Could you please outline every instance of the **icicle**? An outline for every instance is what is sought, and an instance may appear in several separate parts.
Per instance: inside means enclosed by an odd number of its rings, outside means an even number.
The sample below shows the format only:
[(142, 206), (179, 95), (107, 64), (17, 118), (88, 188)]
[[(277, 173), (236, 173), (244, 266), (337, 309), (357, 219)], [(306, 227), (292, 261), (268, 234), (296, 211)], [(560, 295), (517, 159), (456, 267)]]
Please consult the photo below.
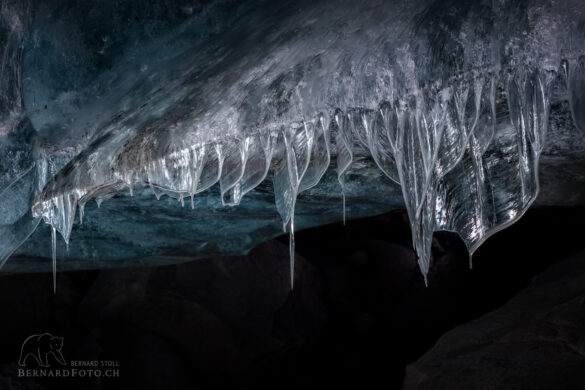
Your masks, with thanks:
[(375, 162), (385, 175), (396, 183), (399, 183), (396, 162), (394, 156), (396, 153), (396, 147), (395, 140), (392, 139), (392, 134), (396, 133), (395, 128), (394, 130), (396, 117), (394, 108), (392, 104), (388, 102), (382, 102), (379, 106), (377, 111), (373, 114), (374, 116), (370, 122), (364, 121), (364, 126), (368, 125), (371, 126), (371, 130), (367, 132), (368, 136), (368, 147)]
[(240, 203), (241, 197), (241, 180), (244, 175), (249, 146), (251, 141), (250, 137), (243, 140), (238, 139), (236, 144), (225, 148), (224, 155), (222, 173), (219, 180), (220, 185), (221, 201), (224, 206), (234, 206)]
[(291, 218), (290, 222), (289, 243), (289, 254), (290, 268), (290, 272), (291, 292), (294, 288), (294, 276), (295, 256), (295, 252), (294, 229), (294, 214)]
[(197, 180), (194, 180), (195, 185), (192, 191), (195, 194), (202, 192), (214, 185), (220, 179), (223, 161), (223, 146), (218, 142), (213, 148), (202, 147), (198, 149), (199, 154), (197, 154), (198, 157), (194, 167)]
[(52, 251), (52, 262), (53, 284), (53, 289), (55, 295), (56, 293), (56, 276), (57, 272), (56, 263), (56, 229), (52, 225), (51, 229)]
[(194, 194), (192, 193), (191, 192), (190, 197), (191, 208), (193, 211), (194, 207)]
[(347, 225), (346, 224), (346, 201), (345, 192), (342, 186), (342, 204), (343, 222), (343, 226)]
[(349, 131), (347, 123), (347, 116), (340, 110), (337, 109), (333, 117), (333, 124), (337, 129), (336, 143), (337, 149), (337, 159), (338, 181), (340, 183), (342, 195), (343, 219), (344, 226), (346, 222), (346, 205), (345, 192), (344, 175), (351, 164), (353, 160), (353, 154), (351, 148), (351, 143)]
[(482, 236), (485, 234), (484, 208), (488, 194), (485, 193), (485, 180), (483, 160), (482, 156), (483, 152), (481, 145), (476, 136), (479, 132), (477, 126), (481, 111), (483, 84), (483, 80), (476, 80), (474, 87), (475, 98), (473, 99), (475, 114), (467, 129), (467, 134), (470, 135), (469, 139), (468, 150), (470, 154), (475, 178), (474, 184), (475, 195), (477, 199), (474, 203), (474, 210), (475, 218), (473, 219), (477, 233)]
[(311, 122), (302, 122), (301, 124), (282, 129), (281, 136), (285, 147), (277, 151), (276, 165), (273, 177), (276, 207), (283, 220), (283, 229), (286, 233), (286, 228), (290, 223), (290, 256), (291, 278), (291, 290), (294, 284), (294, 217), (296, 200), (299, 193), (314, 186), (319, 182), (330, 162), (329, 141), (328, 132), (324, 125), (324, 119), (321, 114), (315, 121), (316, 125)]
[(84, 210), (85, 203), (81, 203), (81, 201), (78, 205), (79, 209), (79, 218), (80, 224), (83, 224)]
[(580, 130), (585, 131), (585, 55), (581, 55), (573, 66), (569, 66), (569, 74), (568, 85), (569, 99), (573, 121), (575, 126)]

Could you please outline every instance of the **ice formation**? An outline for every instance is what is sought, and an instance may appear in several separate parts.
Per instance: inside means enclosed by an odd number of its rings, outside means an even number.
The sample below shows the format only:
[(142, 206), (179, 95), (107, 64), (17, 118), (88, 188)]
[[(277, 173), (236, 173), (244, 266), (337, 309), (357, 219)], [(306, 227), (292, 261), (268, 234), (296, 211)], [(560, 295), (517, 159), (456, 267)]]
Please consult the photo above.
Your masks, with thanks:
[(276, 208), (291, 239), (291, 287), (294, 281), (295, 204), (299, 194), (317, 185), (334, 160), (342, 193), (345, 186), (345, 173), (356, 158), (371, 158), (385, 175), (400, 185), (412, 228), (412, 240), (423, 276), (429, 272), (433, 231), (448, 230), (458, 232), (472, 255), (486, 238), (517, 220), (537, 197), (539, 161), (547, 136), (552, 101), (567, 101), (575, 128), (585, 129), (585, 5), (578, 0), (543, 0), (302, 1), (217, 1), (194, 8), (183, 1), (167, 1), (162, 8), (150, 3), (141, 8), (129, 2), (102, 2), (99, 6), (75, 1), (37, 3), (9, 0), (2, 2), (2, 81), (0, 132), (4, 152), (1, 163), (0, 208), (19, 208), (2, 214), (0, 260), (4, 261), (29, 236), (41, 218), (52, 227), (53, 267), (55, 271), (56, 231), (69, 243), (77, 211), (81, 221), (87, 201), (101, 202), (121, 192), (150, 187), (157, 198), (165, 194), (193, 207), (193, 197), (219, 183), (222, 204), (236, 207), (244, 196), (268, 177), (272, 178)]

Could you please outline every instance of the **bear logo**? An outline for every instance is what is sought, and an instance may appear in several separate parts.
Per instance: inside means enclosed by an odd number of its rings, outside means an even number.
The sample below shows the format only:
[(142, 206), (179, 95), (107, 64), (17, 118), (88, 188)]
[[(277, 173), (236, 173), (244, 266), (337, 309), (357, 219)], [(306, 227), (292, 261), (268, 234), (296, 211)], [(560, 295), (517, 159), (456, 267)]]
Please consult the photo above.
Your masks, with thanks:
[(67, 364), (61, 352), (63, 344), (63, 338), (54, 336), (48, 333), (38, 335), (33, 335), (27, 338), (22, 345), (21, 352), (18, 364), (22, 367), (26, 366), (27, 358), (32, 357), (42, 367), (49, 367), (49, 356), (51, 353), (60, 364), (65, 365)]

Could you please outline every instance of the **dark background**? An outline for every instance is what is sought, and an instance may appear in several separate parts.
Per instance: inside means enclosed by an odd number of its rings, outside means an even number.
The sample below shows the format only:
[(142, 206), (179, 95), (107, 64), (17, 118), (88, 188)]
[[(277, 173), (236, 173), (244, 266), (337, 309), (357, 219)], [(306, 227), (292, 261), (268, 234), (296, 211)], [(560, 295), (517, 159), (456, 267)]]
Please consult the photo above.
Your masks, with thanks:
[[(472, 271), (465, 246), (455, 233), (436, 232), (433, 242), (429, 287), (425, 287), (412, 250), (407, 213), (398, 211), (375, 217), (301, 231), (296, 234), (297, 265), (295, 269), (295, 290), (290, 293), (288, 269), (288, 235), (260, 245), (247, 256), (218, 257), (153, 268), (66, 272), (58, 274), (57, 295), (53, 295), (51, 274), (3, 275), (0, 279), (0, 388), (60, 389), (215, 388), (401, 388), (407, 365), (429, 350), (443, 333), (499, 307), (529, 284), (534, 276), (551, 265), (585, 248), (585, 207), (532, 209), (516, 224), (490, 238), (474, 255)], [(48, 379), (38, 380), (15, 378), (21, 344), (28, 336), (45, 332), (64, 337), (63, 353), (66, 360), (118, 360), (120, 379)]]

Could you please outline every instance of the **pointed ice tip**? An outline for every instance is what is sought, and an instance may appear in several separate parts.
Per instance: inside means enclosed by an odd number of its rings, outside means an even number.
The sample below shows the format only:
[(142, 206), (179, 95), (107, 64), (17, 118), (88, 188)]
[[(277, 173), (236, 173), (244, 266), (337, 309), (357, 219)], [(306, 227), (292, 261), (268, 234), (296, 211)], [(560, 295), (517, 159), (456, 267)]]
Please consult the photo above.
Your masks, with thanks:
[(289, 271), (290, 273), (291, 291), (295, 290), (294, 289), (294, 273), (295, 259), (294, 255), (295, 255), (294, 233), (294, 225), (291, 225), (291, 230), (289, 234), (289, 249), (290, 269)]
[(56, 229), (53, 225), (51, 228), (52, 251), (52, 261), (53, 283), (53, 288), (54, 296), (56, 293), (56, 276), (57, 272), (56, 265)]
[(425, 287), (429, 288), (428, 287), (428, 277), (426, 273), (423, 273), (423, 276)]
[(470, 270), (473, 270), (473, 252), (470, 252), (469, 255), (469, 266)]
[(343, 226), (347, 225), (346, 224), (346, 203), (345, 194), (346, 193), (342, 192), (342, 200), (343, 218)]

